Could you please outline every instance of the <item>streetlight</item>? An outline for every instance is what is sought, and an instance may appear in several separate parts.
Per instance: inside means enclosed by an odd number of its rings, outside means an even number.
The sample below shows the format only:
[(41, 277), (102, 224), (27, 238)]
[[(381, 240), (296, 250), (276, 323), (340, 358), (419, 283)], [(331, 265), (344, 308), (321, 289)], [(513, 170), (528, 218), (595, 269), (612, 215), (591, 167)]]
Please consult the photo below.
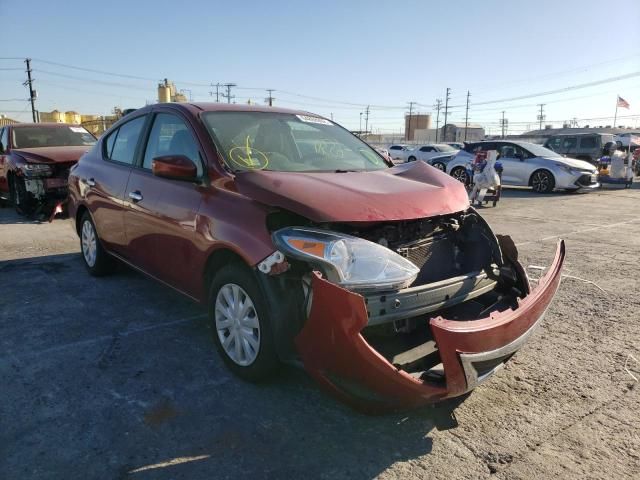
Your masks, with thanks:
[(363, 112), (360, 112), (360, 119), (359, 132), (361, 135), (362, 131), (362, 118)]

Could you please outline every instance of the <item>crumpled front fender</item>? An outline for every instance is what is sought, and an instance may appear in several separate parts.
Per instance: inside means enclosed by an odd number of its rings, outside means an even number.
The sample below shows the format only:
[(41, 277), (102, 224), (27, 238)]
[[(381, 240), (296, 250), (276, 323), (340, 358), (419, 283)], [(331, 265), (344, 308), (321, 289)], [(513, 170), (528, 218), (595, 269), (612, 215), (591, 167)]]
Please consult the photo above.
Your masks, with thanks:
[[(410, 408), (464, 394), (502, 365), (521, 346), (544, 315), (559, 285), (565, 254), (565, 243), (561, 240), (558, 244), (555, 258), (547, 273), (524, 299), (519, 300), (517, 309), (491, 313), (488, 317), (471, 321), (456, 321), (437, 317), (428, 320), (444, 367), (446, 384), (424, 381), (396, 368), (366, 342), (361, 333), (369, 321), (364, 299), (361, 295), (344, 289), (323, 279), (318, 273), (312, 279), (313, 302), (307, 322), (295, 339), (296, 348), (308, 373), (326, 389), (343, 401), (358, 409), (373, 413), (391, 410)], [(490, 372), (480, 371), (478, 365), (491, 365)]]

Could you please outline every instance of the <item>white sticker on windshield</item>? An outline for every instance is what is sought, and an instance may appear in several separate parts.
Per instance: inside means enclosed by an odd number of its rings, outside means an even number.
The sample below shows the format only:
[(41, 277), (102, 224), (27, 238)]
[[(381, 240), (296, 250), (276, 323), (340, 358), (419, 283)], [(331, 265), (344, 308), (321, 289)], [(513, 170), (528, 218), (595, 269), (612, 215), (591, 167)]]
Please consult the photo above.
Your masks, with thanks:
[(313, 123), (327, 125), (331, 125), (333, 124), (329, 121), (318, 117), (306, 115), (295, 115), (302, 121), (308, 123)]
[(76, 133), (86, 133), (86, 130), (82, 127), (77, 127), (69, 126), (70, 130)]

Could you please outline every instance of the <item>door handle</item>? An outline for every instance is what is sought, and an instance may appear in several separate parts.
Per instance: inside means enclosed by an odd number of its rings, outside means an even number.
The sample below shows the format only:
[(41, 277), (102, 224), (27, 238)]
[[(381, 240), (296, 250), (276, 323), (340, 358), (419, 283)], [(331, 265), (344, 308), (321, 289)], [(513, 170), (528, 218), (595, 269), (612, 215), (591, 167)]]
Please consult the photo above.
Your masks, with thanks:
[(128, 196), (131, 199), (135, 202), (138, 202), (142, 200), (143, 199), (143, 195), (138, 191), (129, 192)]
[(82, 179), (82, 182), (91, 187), (95, 186), (95, 182), (94, 178), (90, 178), (88, 179)]

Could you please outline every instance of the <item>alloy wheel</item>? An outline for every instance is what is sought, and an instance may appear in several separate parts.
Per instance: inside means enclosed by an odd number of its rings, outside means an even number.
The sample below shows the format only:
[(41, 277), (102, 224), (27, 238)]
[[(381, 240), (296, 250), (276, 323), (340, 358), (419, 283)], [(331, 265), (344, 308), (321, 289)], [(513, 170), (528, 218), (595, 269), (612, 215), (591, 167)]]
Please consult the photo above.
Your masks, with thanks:
[(541, 171), (535, 173), (532, 179), (532, 186), (534, 191), (539, 192), (546, 192), (549, 190), (550, 182), (549, 175), (546, 173)]
[(249, 366), (255, 361), (259, 353), (261, 337), (260, 332), (260, 325), (256, 309), (252, 300), (243, 288), (236, 284), (229, 283), (222, 286), (218, 292), (215, 302), (215, 325), (220, 342), (224, 351), (233, 362), (241, 366)]
[(82, 227), (81, 240), (82, 252), (85, 260), (88, 266), (91, 267), (95, 266), (97, 255), (97, 240), (94, 228), (90, 221), (85, 220)]
[(456, 168), (451, 172), (451, 176), (462, 183), (466, 185), (467, 184), (469, 180), (468, 175), (465, 168), (459, 167), (457, 168)]

